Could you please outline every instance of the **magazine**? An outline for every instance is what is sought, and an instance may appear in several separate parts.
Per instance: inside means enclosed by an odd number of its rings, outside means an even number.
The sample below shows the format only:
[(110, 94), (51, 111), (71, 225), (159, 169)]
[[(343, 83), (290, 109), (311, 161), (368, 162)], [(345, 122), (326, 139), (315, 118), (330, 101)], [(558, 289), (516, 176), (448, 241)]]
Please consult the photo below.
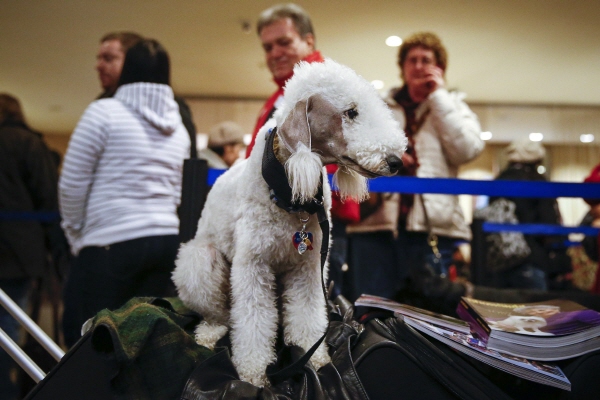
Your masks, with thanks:
[(570, 391), (571, 389), (571, 383), (558, 366), (530, 360), (506, 354), (487, 348), (484, 343), (471, 335), (460, 332), (444, 327), (434, 325), (425, 321), (409, 317), (404, 317), (404, 322), (417, 330), (465, 354), (489, 365), (524, 379)]
[(392, 300), (377, 296), (362, 294), (355, 302), (355, 306), (360, 306), (378, 308), (393, 311), (396, 318), (400, 315), (407, 316), (422, 320), (457, 331), (468, 334), (470, 333), (470, 327), (468, 323), (460, 319), (445, 315), (436, 313), (423, 309), (399, 303)]
[(488, 349), (500, 351), (516, 356), (546, 361), (566, 359), (600, 349), (600, 313), (586, 308), (574, 302), (566, 300), (551, 300), (543, 302), (518, 304), (499, 303), (477, 300), (463, 297), (457, 309), (458, 315), (470, 324), (473, 334), (485, 343)]

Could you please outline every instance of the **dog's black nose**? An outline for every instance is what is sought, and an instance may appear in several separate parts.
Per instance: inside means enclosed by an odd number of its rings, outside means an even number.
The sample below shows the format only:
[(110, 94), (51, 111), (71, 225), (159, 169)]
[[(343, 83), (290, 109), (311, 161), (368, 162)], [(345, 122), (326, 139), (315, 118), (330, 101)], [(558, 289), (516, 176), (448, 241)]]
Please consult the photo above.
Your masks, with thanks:
[(400, 168), (404, 165), (401, 159), (393, 155), (386, 158), (386, 161), (389, 167), (390, 171), (390, 172), (395, 174), (399, 172)]

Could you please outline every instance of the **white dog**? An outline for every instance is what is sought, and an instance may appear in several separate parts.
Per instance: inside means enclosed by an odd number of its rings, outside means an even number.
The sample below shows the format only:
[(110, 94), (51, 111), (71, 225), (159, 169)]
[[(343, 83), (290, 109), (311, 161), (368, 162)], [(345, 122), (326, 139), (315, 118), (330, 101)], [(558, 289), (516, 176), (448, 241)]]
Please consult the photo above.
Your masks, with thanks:
[[(331, 193), (323, 165), (336, 163), (339, 167), (333, 179), (343, 196), (363, 200), (368, 195), (366, 177), (395, 175), (401, 165), (400, 159), (406, 146), (406, 138), (385, 104), (371, 85), (348, 67), (327, 60), (323, 63), (299, 63), (285, 88), (284, 101), (273, 117), (259, 133), (251, 157), (232, 167), (216, 181), (207, 199), (195, 238), (181, 247), (173, 276), (180, 297), (187, 306), (201, 314), (205, 318), (196, 330), (196, 342), (210, 348), (231, 328), (232, 360), (241, 378), (257, 386), (267, 385), (266, 368), (276, 357), (274, 349), (278, 325), (282, 322), (285, 342), (308, 350), (324, 333), (328, 324), (325, 299), (322, 291), (320, 249), (323, 235), (315, 216), (301, 210), (321, 194), (328, 217), (331, 204)], [(266, 149), (283, 171), (283, 181), (292, 198), (284, 199), (279, 193), (271, 200), (272, 182), (267, 183), (261, 173), (266, 143), (271, 147)], [(323, 342), (311, 358), (313, 365), (318, 368), (331, 361)], [(288, 212), (275, 204), (274, 200), (281, 200), (301, 212)], [(281, 322), (277, 304), (279, 292), (282, 301)]]

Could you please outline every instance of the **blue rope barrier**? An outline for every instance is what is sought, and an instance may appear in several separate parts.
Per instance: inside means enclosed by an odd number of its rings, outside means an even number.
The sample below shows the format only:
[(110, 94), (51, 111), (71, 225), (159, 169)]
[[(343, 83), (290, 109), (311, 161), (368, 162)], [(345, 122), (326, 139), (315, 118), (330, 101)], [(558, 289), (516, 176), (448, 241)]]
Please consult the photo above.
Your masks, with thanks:
[(55, 222), (60, 220), (60, 214), (57, 212), (46, 212), (42, 211), (38, 212), (20, 211), (0, 211), (0, 221), (35, 221), (47, 223), (50, 222)]
[[(457, 195), (462, 194), (515, 197), (534, 197), (538, 198), (547, 197), (551, 198), (564, 197), (600, 198), (600, 184), (590, 183), (546, 182), (518, 181), (489, 181), (443, 178), (431, 178), (397, 177), (382, 177), (369, 180), (369, 190), (373, 192), (392, 192), (416, 194), (424, 193), (447, 194)], [(35, 220), (42, 222), (52, 222), (60, 219), (58, 212), (0, 212), (0, 221)], [(554, 228), (538, 226), (534, 227), (521, 224), (526, 231), (522, 233), (535, 233), (556, 234), (573, 233), (568, 229), (582, 229), (585, 227), (570, 228), (554, 226)], [(219, 169), (208, 169), (207, 185), (213, 185), (217, 178), (226, 171)], [(483, 224), (490, 229), (506, 230), (506, 224), (502, 229), (494, 228), (494, 224), (488, 225)], [(599, 234), (597, 228), (590, 228), (591, 235)], [(548, 232), (550, 230), (559, 228), (567, 230), (556, 231)], [(328, 175), (331, 184), (332, 175)], [(516, 229), (516, 225), (512, 225), (512, 229)]]
[(218, 177), (223, 174), (226, 170), (222, 169), (209, 169), (208, 171), (207, 182), (209, 186), (212, 186)]
[(372, 179), (369, 183), (369, 189), (374, 192), (425, 193), (485, 195), (496, 197), (525, 197), (546, 198), (569, 197), (592, 198), (600, 198), (600, 184), (590, 183), (547, 182), (529, 181), (507, 181), (497, 180), (491, 181), (438, 178), (394, 177)]
[(558, 225), (544, 224), (504, 224), (500, 223), (484, 222), (482, 228), (484, 232), (520, 232), (524, 234), (562, 235), (567, 235), (571, 233), (581, 233), (590, 236), (597, 236), (600, 232), (600, 228), (586, 226), (570, 227), (566, 227)]
[[(523, 197), (546, 198), (571, 197), (578, 198), (600, 198), (600, 184), (591, 183), (548, 182), (526, 181), (508, 181), (496, 180), (492, 181), (455, 179), (449, 178), (430, 178), (396, 177), (382, 177), (369, 180), (369, 191), (374, 192), (391, 192), (417, 194), (428, 193), (460, 195), (458, 194), (485, 195), (496, 197)], [(213, 185), (215, 180), (225, 171), (210, 169), (208, 175), (208, 184)], [(329, 178), (331, 184), (331, 174)]]

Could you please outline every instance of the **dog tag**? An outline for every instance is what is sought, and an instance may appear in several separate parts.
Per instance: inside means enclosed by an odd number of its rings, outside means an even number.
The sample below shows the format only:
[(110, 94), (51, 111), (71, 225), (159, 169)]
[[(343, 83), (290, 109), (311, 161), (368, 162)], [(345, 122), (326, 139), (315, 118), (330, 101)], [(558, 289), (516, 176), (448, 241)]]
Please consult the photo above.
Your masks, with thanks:
[(300, 255), (302, 255), (307, 249), (307, 247), (304, 241), (299, 244), (297, 249)]
[(293, 236), (293, 243), (294, 247), (298, 250), (299, 254), (304, 254), (308, 250), (313, 250), (312, 243), (313, 236), (311, 232), (301, 231), (296, 231)]

